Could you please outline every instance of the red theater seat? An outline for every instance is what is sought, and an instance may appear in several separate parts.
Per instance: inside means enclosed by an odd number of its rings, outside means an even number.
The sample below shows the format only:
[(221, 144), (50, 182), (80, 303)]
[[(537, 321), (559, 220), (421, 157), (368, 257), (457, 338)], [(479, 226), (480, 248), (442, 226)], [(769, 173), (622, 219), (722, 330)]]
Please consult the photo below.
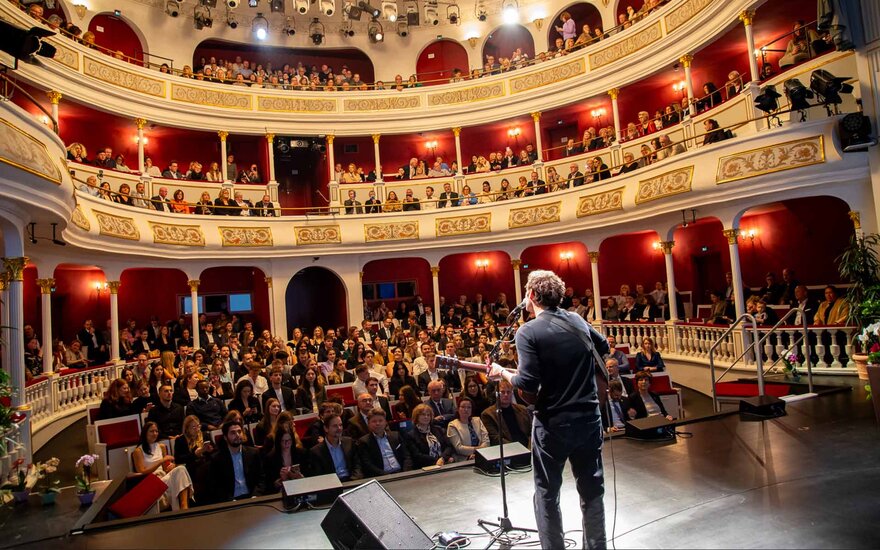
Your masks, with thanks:
[(334, 384), (325, 386), (326, 393), (328, 401), (332, 397), (337, 395), (341, 397), (345, 406), (351, 406), (356, 404), (356, 397), (355, 399), (353, 384), (350, 383), (346, 384)]
[(136, 485), (117, 500), (109, 507), (109, 511), (120, 518), (129, 518), (143, 515), (152, 507), (164, 493), (168, 487), (159, 477), (154, 474), (148, 474)]

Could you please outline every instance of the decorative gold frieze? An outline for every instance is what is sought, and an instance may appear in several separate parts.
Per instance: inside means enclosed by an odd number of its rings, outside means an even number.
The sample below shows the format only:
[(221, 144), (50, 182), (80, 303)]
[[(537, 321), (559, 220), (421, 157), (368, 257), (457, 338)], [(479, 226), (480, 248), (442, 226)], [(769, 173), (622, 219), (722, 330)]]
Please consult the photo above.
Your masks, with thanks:
[(158, 79), (146, 77), (136, 73), (120, 69), (89, 56), (84, 56), (84, 74), (107, 83), (130, 90), (149, 95), (164, 98), (166, 94), (165, 81)]
[(716, 177), (716, 184), (720, 184), (821, 163), (825, 162), (824, 140), (823, 136), (819, 135), (808, 138), (770, 145), (760, 148), (721, 157), (718, 162)]
[(449, 105), (482, 101), (499, 98), (505, 96), (503, 82), (494, 82), (488, 84), (469, 87), (463, 89), (444, 92), (432, 93), (428, 93), (428, 105), (432, 107), (444, 105)]
[(133, 218), (123, 217), (95, 210), (92, 211), (96, 217), (99, 227), (99, 234), (129, 240), (140, 240), (140, 235)]
[(205, 106), (239, 110), (252, 110), (253, 106), (253, 96), (249, 94), (232, 92), (199, 87), (172, 84), (171, 91), (171, 99), (177, 101)]
[(191, 292), (192, 291), (198, 292), (197, 291), (200, 284), (200, 280), (198, 279), (191, 279), (193, 280), (188, 280), (188, 284), (190, 288)]
[(55, 286), (56, 282), (54, 278), (42, 278), (35, 281), (40, 288), (41, 294), (50, 294)]
[(347, 112), (366, 112), (396, 110), (416, 109), (421, 107), (421, 95), (406, 95), (408, 96), (376, 98), (346, 99), (343, 102), (343, 110)]
[(222, 226), (218, 228), (221, 236), (222, 246), (227, 247), (265, 247), (273, 245), (273, 236), (270, 227), (224, 227)]
[(436, 219), (436, 237), (444, 237), (492, 232), (491, 231), (491, 213), (466, 216), (443, 218)]
[(297, 245), (332, 244), (341, 243), (341, 233), (339, 225), (326, 225), (320, 226), (295, 227), (295, 237)]
[(43, 142), (21, 129), (14, 126), (6, 120), (0, 118), (0, 162), (4, 163), (60, 185), (62, 178), (62, 174), (58, 166), (51, 158)]
[(576, 215), (580, 218), (623, 209), (623, 204), (622, 197), (625, 187), (620, 188), (580, 197), (578, 204)]
[(71, 220), (76, 226), (85, 231), (90, 231), (91, 225), (89, 221), (85, 215), (81, 207), (77, 205), (71, 215)]
[(57, 49), (53, 59), (61, 64), (66, 66), (76, 71), (80, 70), (79, 56), (75, 50), (66, 46), (62, 42), (67, 39), (60, 40), (49, 40), (52, 45)]
[(331, 99), (313, 99), (286, 97), (269, 96), (257, 96), (257, 110), (265, 112), (319, 113), (331, 113), (337, 111), (337, 104), (335, 100)]
[(635, 200), (636, 204), (644, 203), (674, 195), (691, 191), (694, 168), (694, 166), (688, 166), (664, 173), (648, 179), (639, 181), (639, 185)]
[(664, 20), (667, 34), (672, 32), (685, 24), (714, 0), (689, 0), (676, 8), (665, 16)]
[(508, 224), (510, 229), (533, 226), (556, 222), (560, 221), (561, 201), (553, 203), (522, 208), (511, 209), (509, 213), (509, 219)]
[(579, 57), (572, 61), (543, 70), (526, 74), (522, 76), (511, 78), (509, 82), (510, 86), (511, 94), (515, 94), (525, 92), (540, 87), (556, 83), (585, 74), (586, 72), (586, 63), (584, 57)]
[(205, 239), (200, 227), (196, 225), (179, 225), (149, 222), (153, 235), (154, 244), (165, 244), (181, 246), (205, 246)]
[(402, 222), (395, 222), (372, 224), (364, 224), (365, 242), (393, 241), (402, 240), (417, 240), (419, 237), (419, 225), (418, 221), (406, 221)]
[(595, 70), (632, 54), (660, 40), (663, 36), (660, 23), (659, 21), (624, 39), (594, 53), (589, 56), (590, 69)]

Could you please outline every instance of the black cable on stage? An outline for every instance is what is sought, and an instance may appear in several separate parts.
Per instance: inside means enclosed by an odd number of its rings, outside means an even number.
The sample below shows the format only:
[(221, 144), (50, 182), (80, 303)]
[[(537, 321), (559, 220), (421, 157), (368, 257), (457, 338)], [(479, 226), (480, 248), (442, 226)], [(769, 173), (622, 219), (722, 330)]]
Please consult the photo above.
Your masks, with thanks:
[[(614, 499), (613, 511), (612, 530), (610, 539), (606, 535), (606, 542), (610, 540), (612, 548), (616, 550), (616, 545), (615, 541), (618, 506), (618, 500), (616, 474), (617, 469), (613, 447), (613, 443), (614, 437), (609, 434), (609, 446), (611, 457), (612, 471), (612, 491)], [(606, 390), (606, 413), (610, 424), (613, 419), (610, 404), (610, 383)]]

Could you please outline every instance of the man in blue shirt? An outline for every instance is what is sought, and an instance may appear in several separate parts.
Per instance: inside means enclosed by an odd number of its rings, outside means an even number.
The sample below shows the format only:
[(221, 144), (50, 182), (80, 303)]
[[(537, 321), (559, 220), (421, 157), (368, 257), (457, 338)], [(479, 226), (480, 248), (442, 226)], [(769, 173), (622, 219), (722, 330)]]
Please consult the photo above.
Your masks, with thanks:
[(353, 455), (354, 444), (351, 438), (343, 435), (343, 425), (341, 416), (334, 413), (324, 418), (325, 436), (324, 441), (310, 450), (310, 468), (309, 473), (313, 476), (331, 474), (335, 473), (341, 481), (347, 481), (355, 477)]
[(385, 412), (380, 408), (374, 408), (367, 414), (368, 420), (369, 433), (358, 440), (359, 474), (366, 478), (412, 470), (412, 460), (398, 433), (386, 431), (387, 423)]

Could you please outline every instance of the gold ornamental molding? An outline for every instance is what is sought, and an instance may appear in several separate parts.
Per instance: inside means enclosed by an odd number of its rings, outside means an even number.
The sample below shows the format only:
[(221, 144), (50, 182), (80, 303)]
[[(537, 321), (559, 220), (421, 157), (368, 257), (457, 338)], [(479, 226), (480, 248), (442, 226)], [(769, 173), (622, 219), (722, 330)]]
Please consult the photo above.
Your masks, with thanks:
[(469, 103), (499, 98), (505, 95), (503, 83), (499, 81), (488, 84), (469, 87), (464, 89), (445, 92), (433, 93), (428, 93), (428, 106), (455, 105), (453, 104)]
[(93, 213), (96, 217), (99, 227), (99, 234), (129, 240), (140, 240), (140, 235), (133, 218), (123, 217), (101, 212), (93, 209)]
[(712, 2), (714, 0), (689, 0), (664, 17), (666, 32), (670, 33), (687, 23), (689, 21)]
[(578, 218), (590, 216), (612, 211), (623, 210), (623, 202), (622, 198), (625, 187), (621, 187), (612, 190), (580, 197), (579, 200), (576, 214)]
[(671, 254), (675, 243), (674, 241), (659, 241), (659, 245), (661, 249), (664, 254)]
[(739, 228), (731, 228), (729, 229), (724, 229), (722, 232), (727, 240), (728, 244), (732, 246), (738, 243), (739, 232)]
[(588, 254), (591, 264), (598, 264), (598, 263), (600, 256), (600, 252), (598, 251), (589, 251)]
[(556, 83), (585, 74), (586, 72), (586, 63), (584, 57), (579, 57), (573, 61), (519, 77), (511, 78), (509, 82), (511, 94), (516, 94), (524, 92), (540, 87)]
[(660, 40), (663, 35), (660, 22), (659, 20), (652, 25), (627, 38), (608, 47), (591, 54), (589, 58), (590, 69), (595, 70), (632, 54)]
[(0, 162), (4, 163), (60, 185), (62, 181), (62, 174), (56, 163), (52, 160), (44, 143), (23, 130), (14, 126), (4, 119), (0, 119)]
[(508, 225), (510, 229), (534, 226), (558, 222), (560, 221), (561, 201), (546, 204), (523, 208), (511, 209), (509, 213)]
[(238, 110), (253, 110), (253, 96), (249, 94), (238, 93), (176, 84), (172, 84), (171, 89), (171, 99), (180, 102), (196, 104), (205, 106)]
[(191, 279), (193, 280), (188, 280), (188, 284), (190, 288), (191, 292), (197, 292), (198, 288), (200, 284), (200, 280), (198, 279)]
[(23, 272), (29, 261), (29, 257), (3, 257), (2, 259), (4, 271), (5, 271), (7, 282), (10, 283), (14, 281), (23, 281)]
[(719, 158), (716, 176), (716, 184), (721, 184), (787, 170), (818, 164), (825, 163), (824, 137), (820, 135), (812, 137), (776, 144)]
[(364, 224), (365, 242), (377, 242), (407, 240), (419, 240), (419, 221), (405, 221), (403, 222), (396, 222), (376, 224)]
[(309, 99), (271, 96), (262, 96), (257, 96), (257, 110), (264, 112), (285, 112), (308, 113), (332, 113), (337, 111), (337, 102), (333, 99)]
[(467, 216), (440, 218), (436, 220), (436, 226), (435, 231), (437, 237), (448, 237), (453, 236), (486, 233), (491, 232), (491, 213), (486, 213)]
[(146, 77), (136, 73), (120, 69), (89, 56), (83, 56), (84, 62), (84, 74), (113, 85), (148, 95), (165, 98), (166, 94), (166, 84), (163, 80)]
[(640, 180), (635, 200), (636, 205), (691, 191), (694, 170), (694, 166), (688, 166), (664, 173), (649, 179), (644, 180)]
[(295, 227), (295, 237), (297, 245), (334, 244), (341, 243), (341, 233), (339, 225), (325, 225), (321, 226)]
[(72, 223), (81, 229), (88, 232), (91, 228), (90, 222), (84, 213), (80, 205), (77, 205), (72, 213), (71, 218)]
[(435, 278), (439, 276), (440, 270), (439, 266), (431, 266), (430, 269), (433, 278), (434, 277)]
[(40, 288), (41, 294), (50, 294), (55, 286), (56, 282), (55, 278), (49, 278), (39, 279), (35, 279), (37, 284)]
[(853, 224), (855, 230), (860, 230), (862, 226), (861, 227), (860, 211), (849, 211), (848, 213), (849, 217)]
[(420, 95), (379, 98), (351, 99), (345, 99), (343, 102), (343, 110), (347, 112), (367, 112), (397, 110), (416, 109), (422, 107)]
[(199, 225), (180, 225), (149, 222), (153, 236), (153, 242), (156, 244), (164, 244), (180, 246), (205, 246), (205, 238)]
[(273, 246), (273, 236), (270, 227), (226, 227), (220, 226), (219, 231), (223, 247), (264, 247)]
[(118, 295), (119, 288), (121, 287), (121, 281), (107, 281), (107, 287), (111, 294), (116, 294)]
[(50, 43), (56, 48), (56, 52), (53, 58), (57, 62), (70, 68), (78, 72), (80, 69), (79, 57), (76, 51), (67, 47), (59, 40), (50, 40)]

